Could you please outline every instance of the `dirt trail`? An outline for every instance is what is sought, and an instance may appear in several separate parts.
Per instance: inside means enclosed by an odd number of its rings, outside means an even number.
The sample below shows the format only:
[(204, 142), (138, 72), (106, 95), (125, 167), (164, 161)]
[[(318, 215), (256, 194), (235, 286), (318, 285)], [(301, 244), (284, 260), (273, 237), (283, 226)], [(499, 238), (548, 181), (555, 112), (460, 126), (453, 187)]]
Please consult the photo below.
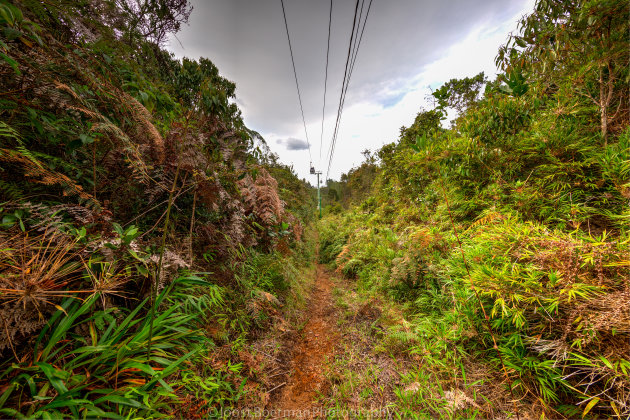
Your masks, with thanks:
[(327, 361), (331, 361), (334, 356), (335, 345), (338, 339), (335, 305), (332, 301), (332, 294), (333, 284), (329, 275), (322, 266), (318, 266), (316, 272), (316, 281), (306, 311), (306, 325), (297, 337), (292, 349), (292, 357), (290, 365), (291, 373), (287, 380), (287, 384), (279, 391), (270, 408), (279, 413), (278, 418), (319, 418), (321, 414), (320, 405), (317, 401), (321, 395), (325, 396), (328, 390), (324, 375), (324, 371)]

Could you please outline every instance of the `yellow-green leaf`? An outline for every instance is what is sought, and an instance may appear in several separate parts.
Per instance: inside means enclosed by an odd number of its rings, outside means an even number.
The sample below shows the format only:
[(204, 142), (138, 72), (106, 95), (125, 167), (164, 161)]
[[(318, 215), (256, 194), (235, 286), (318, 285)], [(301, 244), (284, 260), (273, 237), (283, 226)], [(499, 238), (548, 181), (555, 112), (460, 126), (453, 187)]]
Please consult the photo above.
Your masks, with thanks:
[(598, 397), (594, 397), (586, 406), (582, 415), (582, 418), (584, 418), (588, 413), (600, 400), (600, 398)]

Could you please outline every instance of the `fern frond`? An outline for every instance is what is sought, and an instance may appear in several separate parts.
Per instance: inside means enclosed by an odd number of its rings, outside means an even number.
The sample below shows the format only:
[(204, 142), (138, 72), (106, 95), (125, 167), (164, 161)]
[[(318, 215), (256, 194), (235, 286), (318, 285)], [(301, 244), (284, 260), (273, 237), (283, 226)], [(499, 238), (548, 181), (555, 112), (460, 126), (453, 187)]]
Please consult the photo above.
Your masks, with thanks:
[(92, 125), (91, 133), (101, 133), (106, 135), (116, 144), (122, 145), (128, 161), (129, 165), (138, 181), (148, 184), (150, 180), (158, 184), (149, 174), (150, 169), (144, 160), (137, 145), (117, 126), (106, 119), (105, 121)]
[(6, 182), (0, 179), (0, 191), (5, 198), (11, 201), (17, 201), (21, 200), (24, 196), (20, 187), (13, 183)]
[[(58, 168), (62, 168), (65, 173), (77, 172), (81, 170), (79, 167), (71, 163), (67, 160), (59, 157), (49, 155), (45, 153), (33, 151), (29, 151), (24, 149), (29, 153), (25, 155), (31, 156), (37, 160), (41, 162), (46, 162), (48, 166), (54, 169)], [(21, 148), (19, 152), (22, 152)]]
[(401, 343), (406, 344), (412, 342), (416, 339), (416, 335), (411, 332), (403, 330), (395, 330), (391, 329), (387, 332), (387, 336), (390, 341), (396, 343)]
[(0, 149), (0, 162), (6, 162), (21, 165), (24, 171), (25, 176), (34, 180), (32, 181), (45, 185), (60, 185), (64, 191), (64, 195), (76, 195), (83, 199), (95, 202), (95, 199), (89, 194), (85, 192), (81, 186), (75, 183), (68, 177), (60, 173), (49, 170), (26, 149), (20, 146), (19, 150)]
[(21, 143), (21, 139), (18, 133), (10, 126), (4, 122), (0, 120), (0, 137), (3, 137), (13, 139), (19, 143)]
[(143, 105), (129, 94), (122, 92), (121, 101), (122, 103), (128, 111), (131, 118), (135, 124), (137, 132), (135, 135), (136, 139), (142, 141), (148, 139), (159, 161), (164, 160), (165, 147), (164, 140), (152, 122), (152, 115)]

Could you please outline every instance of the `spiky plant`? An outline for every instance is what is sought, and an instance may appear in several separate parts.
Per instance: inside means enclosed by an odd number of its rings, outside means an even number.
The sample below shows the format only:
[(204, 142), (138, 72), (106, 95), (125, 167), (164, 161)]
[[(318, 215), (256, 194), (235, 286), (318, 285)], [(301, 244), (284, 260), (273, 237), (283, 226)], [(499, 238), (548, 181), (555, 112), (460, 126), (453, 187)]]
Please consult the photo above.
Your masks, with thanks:
[(0, 300), (5, 304), (18, 304), (25, 308), (32, 305), (42, 317), (40, 309), (44, 304), (57, 307), (57, 299), (78, 293), (91, 293), (86, 290), (68, 290), (68, 286), (80, 277), (83, 266), (80, 259), (83, 249), (76, 241), (67, 236), (55, 232), (42, 235), (31, 234), (27, 232), (8, 237), (0, 238), (0, 292)]

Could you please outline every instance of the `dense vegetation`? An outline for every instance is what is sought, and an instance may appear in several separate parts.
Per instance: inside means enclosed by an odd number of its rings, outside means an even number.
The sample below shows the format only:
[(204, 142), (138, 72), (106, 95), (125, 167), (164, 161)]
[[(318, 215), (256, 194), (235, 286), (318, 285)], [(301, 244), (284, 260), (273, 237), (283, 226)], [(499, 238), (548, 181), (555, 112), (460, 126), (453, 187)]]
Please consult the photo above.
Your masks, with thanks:
[(0, 412), (2, 417), (122, 417), (211, 416), (243, 399), (244, 393), (263, 393), (264, 378), (251, 378), (249, 344), (283, 318), (278, 308), (299, 303), (297, 266), (308, 266), (312, 249), (302, 240), (303, 228), (311, 216), (314, 200), (309, 186), (269, 153), (260, 135), (244, 126), (234, 99), (235, 85), (222, 77), (210, 60), (176, 60), (160, 46), (169, 32), (176, 31), (192, 12), (187, 0), (0, 1), (0, 249)]
[[(401, 367), (385, 384), (372, 372), (383, 405), (387, 386), (394, 390), (386, 408), (401, 417), (628, 417), (630, 413), (630, 59), (630, 6), (626, 0), (540, 0), (497, 54), (500, 75), (493, 81), (481, 74), (449, 82), (433, 92), (435, 108), (420, 111), (410, 127), (402, 127), (399, 139), (375, 152), (365, 151), (365, 163), (324, 187), (325, 218), (315, 225), (315, 191), (270, 153), (259, 134), (245, 126), (234, 100), (236, 87), (207, 59), (178, 61), (162, 47), (167, 36), (186, 22), (192, 10), (187, 0), (0, 0), (0, 399), (0, 415), (18, 418), (80, 418), (219, 417), (223, 408), (267, 406), (274, 383), (269, 366), (279, 369), (280, 340), (276, 337), (298, 323), (313, 259), (335, 267), (365, 303), (347, 319), (349, 324), (369, 323), (369, 357), (386, 355)], [(336, 369), (332, 389), (346, 390), (341, 369)], [(343, 408), (342, 393), (332, 393), (328, 405)], [(319, 229), (320, 252), (315, 254), (313, 225)], [(360, 390), (369, 401), (370, 389)]]
[[(583, 1), (540, 0), (499, 52), (496, 60), (503, 72), (491, 82), (482, 75), (450, 81), (433, 93), (436, 108), (420, 112), (411, 126), (402, 128), (399, 140), (383, 147), (338, 182), (329, 181), (323, 195), (329, 211), (321, 225), (319, 258), (356, 281), (361, 294), (376, 296), (398, 306), (404, 314), (398, 322), (390, 322), (381, 343), (399, 360), (409, 358), (416, 366), (399, 387), (395, 409), (406, 416), (502, 416), (506, 415), (561, 417), (597, 416), (626, 418), (630, 413), (630, 212), (629, 6), (627, 1), (607, 0)], [(442, 127), (447, 112), (457, 115), (449, 128)]]

